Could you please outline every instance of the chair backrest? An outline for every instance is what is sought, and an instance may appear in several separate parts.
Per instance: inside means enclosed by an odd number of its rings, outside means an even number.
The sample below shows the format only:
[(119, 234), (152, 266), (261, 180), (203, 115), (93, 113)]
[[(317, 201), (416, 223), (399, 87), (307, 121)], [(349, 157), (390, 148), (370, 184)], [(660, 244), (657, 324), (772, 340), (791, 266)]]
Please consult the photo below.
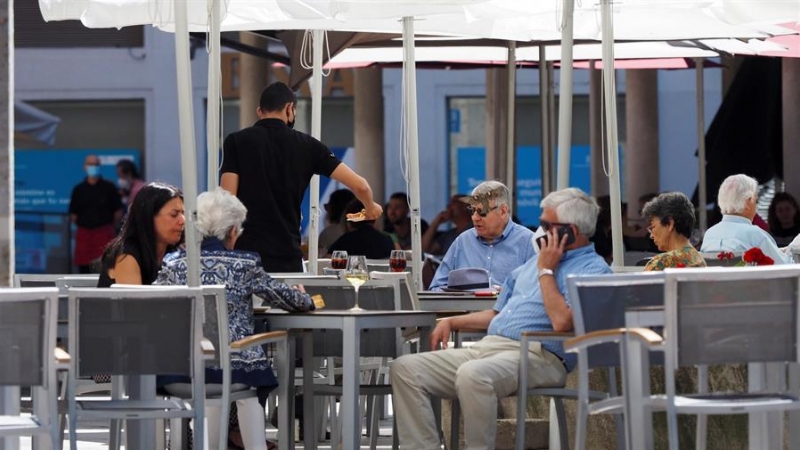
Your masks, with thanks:
[(764, 267), (745, 267), (734, 270), (723, 268), (665, 270), (665, 301), (667, 346), (665, 350), (668, 368), (693, 365), (732, 364), (754, 362), (798, 362), (798, 301), (800, 297), (800, 266), (783, 265)]
[(274, 273), (270, 274), (271, 278), (285, 283), (285, 280), (289, 279), (298, 280), (302, 280), (303, 283), (306, 280), (311, 280), (320, 279), (324, 280), (329, 279), (337, 279), (338, 277), (334, 275), (330, 274), (323, 274), (321, 271), (320, 274), (316, 275), (308, 273)]
[(377, 271), (382, 272), (390, 272), (390, 266), (389, 259), (367, 259), (367, 263), (368, 269), (371, 272)]
[(229, 327), (226, 288), (224, 285), (205, 285), (201, 287), (203, 295), (204, 305), (203, 336), (211, 342), (215, 350), (214, 358), (206, 359), (206, 366), (221, 366), (224, 360), (228, 365), (230, 360), (229, 351), (230, 338)]
[(69, 288), (86, 288), (97, 287), (99, 275), (95, 274), (93, 275), (75, 275), (63, 276), (56, 279), (56, 286), (58, 289), (60, 295), (67, 295)]
[(51, 371), (54, 363), (54, 351), (56, 344), (56, 325), (58, 290), (53, 288), (0, 289), (0, 363), (0, 386), (41, 386), (47, 389), (49, 381), (47, 374)]
[(392, 280), (397, 279), (400, 284), (400, 290), (401, 310), (420, 310), (418, 295), (414, 287), (414, 283), (410, 272), (386, 272), (374, 271), (370, 273), (370, 278), (376, 280)]
[(69, 289), (69, 343), (75, 377), (82, 377), (102, 374), (115, 375), (185, 375), (196, 377), (198, 368), (197, 362), (202, 360), (201, 349), (203, 306), (203, 294), (199, 288), (167, 286), (152, 287), (137, 289), (126, 287), (102, 289)]
[(69, 276), (69, 274), (15, 274), (13, 279), (14, 287), (56, 287), (56, 282), (58, 278)]
[[(359, 288), (359, 306), (368, 310), (401, 310), (400, 288), (399, 280), (369, 280)], [(298, 284), (302, 282), (307, 293), (311, 295), (319, 294), (323, 296), (327, 309), (336, 310), (343, 310), (351, 308), (354, 304), (355, 298), (354, 288), (346, 280), (287, 280), (287, 284)], [(402, 349), (401, 331), (394, 329), (361, 330), (361, 356), (366, 357), (378, 356), (383, 357), (394, 357), (399, 356)], [(340, 356), (342, 352), (342, 335), (340, 330), (314, 331), (314, 356), (326, 357), (331, 356)]]
[(729, 259), (719, 259), (718, 256), (720, 252), (703, 252), (702, 255), (708, 267), (731, 267), (735, 266), (742, 260), (742, 256), (743, 252), (733, 252), (733, 257)]
[[(573, 314), (574, 329), (577, 335), (599, 330), (625, 327), (625, 313), (628, 308), (655, 306), (663, 306), (664, 276), (662, 272), (651, 272), (647, 273), (638, 273), (584, 276), (568, 276), (568, 288)], [(588, 348), (588, 368), (605, 367), (615, 367), (620, 365), (618, 344), (609, 343)], [(660, 364), (660, 358), (656, 359), (653, 364)]]

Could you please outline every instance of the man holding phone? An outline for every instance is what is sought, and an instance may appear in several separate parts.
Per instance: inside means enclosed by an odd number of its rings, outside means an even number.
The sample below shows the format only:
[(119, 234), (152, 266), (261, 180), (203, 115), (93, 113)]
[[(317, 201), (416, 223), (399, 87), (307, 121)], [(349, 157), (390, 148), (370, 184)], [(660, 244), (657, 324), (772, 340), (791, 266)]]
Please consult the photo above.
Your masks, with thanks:
[[(566, 282), (568, 276), (611, 273), (609, 266), (595, 251), (589, 239), (593, 234), (599, 209), (596, 202), (579, 189), (568, 188), (551, 193), (542, 200), (541, 226), (545, 233), (539, 253), (523, 265), (511, 272), (494, 307), (488, 310), (441, 320), (431, 334), (431, 352), (407, 355), (397, 359), (391, 366), (393, 398), (401, 449), (431, 450), (440, 448), (439, 435), (431, 404), (431, 396), (459, 400), (464, 413), (466, 446), (470, 449), (495, 449), (498, 399), (516, 394), (518, 384), (519, 340), (522, 331), (572, 331), (573, 324)], [(529, 386), (563, 386), (568, 372), (574, 367), (575, 359), (566, 356), (559, 342), (532, 343), (530, 350)], [(446, 349), (450, 332), (458, 329), (487, 329), (487, 336), (468, 348)]]
[(504, 184), (497, 181), (484, 181), (474, 188), (471, 195), (461, 199), (467, 206), (474, 228), (462, 232), (455, 240), (448, 250), (434, 276), (429, 289), (435, 291), (440, 291), (446, 288), (450, 271), (465, 268), (482, 268), (489, 272), (491, 286), (501, 286), (512, 271), (532, 258), (535, 254), (532, 243), (533, 232), (521, 225), (514, 223), (511, 219), (511, 206), (509, 202), (509, 190)]

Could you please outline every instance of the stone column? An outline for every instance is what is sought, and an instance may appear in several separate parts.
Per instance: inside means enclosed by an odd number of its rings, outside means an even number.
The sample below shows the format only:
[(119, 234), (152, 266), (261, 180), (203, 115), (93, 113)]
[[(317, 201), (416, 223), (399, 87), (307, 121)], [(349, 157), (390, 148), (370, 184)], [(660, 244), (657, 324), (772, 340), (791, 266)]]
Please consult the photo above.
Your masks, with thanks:
[(381, 203), (386, 199), (385, 192), (384, 137), (384, 108), (382, 74), (382, 68), (363, 68), (354, 70), (354, 130), (355, 164), (354, 170), (366, 179), (372, 188), (375, 201)]
[(486, 70), (485, 134), (486, 140), (486, 179), (496, 179), (505, 183), (507, 179), (506, 172), (507, 130), (508, 123), (507, 116), (508, 86), (506, 68), (491, 68)]
[(0, 255), (0, 286), (11, 286), (14, 269), (14, 231), (13, 158), (13, 118), (8, 114), (13, 101), (14, 86), (11, 81), (10, 74), (13, 69), (13, 54), (12, 49), (13, 43), (10, 38), (10, 34), (13, 29), (13, 18), (10, 13), (14, 1), (0, 0), (0, 63), (1, 67), (0, 72), (0, 102), (3, 106), (0, 110), (0, 129), (6, 130), (0, 133), (0, 200)]
[[(262, 91), (269, 83), (269, 62), (267, 59), (254, 56), (241, 52), (240, 57), (239, 78), (240, 82), (239, 86), (240, 104), (240, 128), (250, 127), (257, 120), (256, 110), (259, 105), (260, 95)], [(242, 44), (254, 46), (262, 46), (266, 45), (262, 38), (250, 32), (240, 32), (240, 40)]]
[(783, 139), (783, 178), (785, 185), (785, 190), (797, 198), (800, 194), (800, 177), (796, 176), (800, 173), (800, 127), (797, 126), (800, 122), (800, 60), (796, 58), (782, 58), (782, 117)]
[(609, 183), (604, 171), (604, 166), (602, 122), (602, 71), (597, 69), (591, 69), (590, 74), (589, 109), (590, 140), (591, 156), (591, 165), (590, 180), (591, 194), (596, 197), (609, 194)]
[(638, 198), (643, 194), (659, 191), (659, 141), (658, 118), (658, 75), (656, 70), (626, 70), (626, 122), (627, 136), (625, 150), (626, 195), (625, 200), (629, 204), (628, 215), (635, 217), (638, 206)]

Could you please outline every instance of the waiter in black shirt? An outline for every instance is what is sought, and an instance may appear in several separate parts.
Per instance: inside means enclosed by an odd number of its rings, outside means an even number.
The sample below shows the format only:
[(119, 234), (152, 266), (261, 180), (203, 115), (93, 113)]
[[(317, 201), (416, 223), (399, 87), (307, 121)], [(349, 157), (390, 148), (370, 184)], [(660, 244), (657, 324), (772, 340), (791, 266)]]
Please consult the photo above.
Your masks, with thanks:
[(231, 134), (224, 140), (221, 187), (237, 196), (248, 209), (243, 233), (236, 243), (237, 249), (259, 252), (266, 272), (299, 272), (303, 270), (300, 243), (301, 202), (312, 176), (316, 174), (327, 176), (347, 186), (364, 205), (367, 219), (375, 219), (381, 215), (382, 207), (374, 202), (372, 190), (367, 181), (343, 163), (320, 141), (293, 129), (296, 113), (296, 95), (285, 83), (277, 82), (270, 85), (262, 92), (256, 112), (260, 120), (252, 126)]

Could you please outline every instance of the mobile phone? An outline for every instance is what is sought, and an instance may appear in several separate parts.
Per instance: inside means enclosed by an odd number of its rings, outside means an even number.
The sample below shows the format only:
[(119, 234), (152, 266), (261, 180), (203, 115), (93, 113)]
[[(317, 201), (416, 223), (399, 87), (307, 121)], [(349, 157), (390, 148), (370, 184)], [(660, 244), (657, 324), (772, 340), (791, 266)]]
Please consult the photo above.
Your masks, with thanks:
[[(573, 231), (571, 226), (568, 225), (556, 226), (557, 236), (560, 242), (564, 235), (568, 236), (565, 245), (568, 246), (575, 242), (575, 235)], [(548, 235), (538, 237), (536, 241), (540, 249), (543, 245), (543, 244), (547, 242)]]

